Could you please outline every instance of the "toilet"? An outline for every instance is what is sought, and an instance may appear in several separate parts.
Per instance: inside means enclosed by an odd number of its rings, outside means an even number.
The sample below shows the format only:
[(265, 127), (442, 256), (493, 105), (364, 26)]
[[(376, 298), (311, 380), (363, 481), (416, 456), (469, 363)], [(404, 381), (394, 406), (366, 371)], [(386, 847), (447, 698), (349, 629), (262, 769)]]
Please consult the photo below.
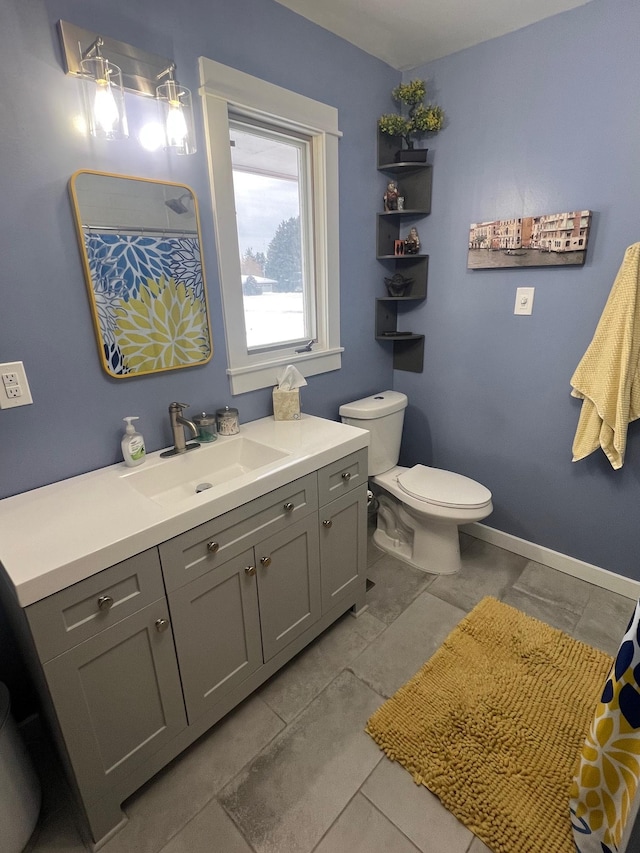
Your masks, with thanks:
[(492, 494), (487, 488), (475, 481), (459, 474), (418, 464), (409, 469), (398, 465), (404, 415), (408, 400), (405, 393), (386, 391), (341, 406), (339, 412), (342, 422), (370, 431), (368, 474), (380, 492), (377, 526), (373, 539), (378, 547), (414, 567), (431, 574), (452, 574), (460, 570), (459, 525), (482, 520), (492, 512)]

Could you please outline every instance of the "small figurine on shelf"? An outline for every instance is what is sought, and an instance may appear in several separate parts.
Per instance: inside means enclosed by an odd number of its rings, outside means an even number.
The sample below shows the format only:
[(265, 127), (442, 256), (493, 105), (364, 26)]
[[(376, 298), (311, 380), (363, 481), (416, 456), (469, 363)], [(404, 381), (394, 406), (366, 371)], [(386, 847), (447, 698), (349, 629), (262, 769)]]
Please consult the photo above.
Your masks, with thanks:
[(387, 186), (387, 189), (383, 197), (384, 203), (384, 211), (386, 212), (398, 210), (398, 196), (399, 196), (397, 184), (395, 181), (390, 181)]
[(404, 239), (405, 254), (418, 254), (420, 250), (420, 239), (416, 228), (412, 227), (409, 232), (408, 236)]
[(389, 297), (400, 297), (404, 296), (407, 290), (413, 284), (413, 279), (406, 277), (399, 273), (396, 273), (390, 278), (385, 277), (384, 280), (387, 291)]

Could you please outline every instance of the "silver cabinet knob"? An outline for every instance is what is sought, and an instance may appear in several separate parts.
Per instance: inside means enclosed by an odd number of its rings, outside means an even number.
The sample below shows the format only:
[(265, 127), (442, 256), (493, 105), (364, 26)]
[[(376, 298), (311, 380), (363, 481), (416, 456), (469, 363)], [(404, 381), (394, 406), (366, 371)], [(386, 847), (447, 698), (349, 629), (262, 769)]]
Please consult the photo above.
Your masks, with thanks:
[(106, 611), (110, 610), (113, 605), (114, 601), (112, 597), (107, 595), (103, 595), (98, 598), (97, 605), (100, 611)]
[(341, 475), (342, 479), (346, 482), (348, 482), (351, 478), (351, 473), (349, 472), (343, 472)]
[(288, 502), (283, 505), (284, 510), (288, 512), (289, 512), (293, 511), (295, 507), (293, 503), (289, 502)]
[(162, 618), (160, 618), (155, 621), (156, 630), (160, 633), (164, 632), (169, 626), (169, 621)]
[(252, 576), (256, 574), (256, 570), (255, 566), (247, 566), (244, 571), (248, 576)]
[(216, 553), (219, 549), (219, 543), (214, 541), (210, 541), (207, 545), (207, 550), (211, 553)]
[(266, 557), (262, 557), (260, 560), (261, 565), (265, 567), (267, 567), (271, 565), (271, 557), (267, 556)]
[(330, 519), (324, 519), (322, 523), (324, 527), (328, 529), (332, 527), (332, 520)]

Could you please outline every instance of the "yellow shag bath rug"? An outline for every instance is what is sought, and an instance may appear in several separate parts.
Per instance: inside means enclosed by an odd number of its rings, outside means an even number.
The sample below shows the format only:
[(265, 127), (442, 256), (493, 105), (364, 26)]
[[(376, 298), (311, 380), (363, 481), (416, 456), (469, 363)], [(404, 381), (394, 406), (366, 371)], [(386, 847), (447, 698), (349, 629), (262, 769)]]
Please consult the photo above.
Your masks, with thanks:
[(366, 730), (386, 754), (408, 770), (416, 782), (430, 789), (448, 809), (495, 853), (574, 853), (569, 808), (569, 793), (578, 757), (611, 665), (611, 657), (493, 598), (485, 598), (461, 621), (422, 669), (368, 719)]

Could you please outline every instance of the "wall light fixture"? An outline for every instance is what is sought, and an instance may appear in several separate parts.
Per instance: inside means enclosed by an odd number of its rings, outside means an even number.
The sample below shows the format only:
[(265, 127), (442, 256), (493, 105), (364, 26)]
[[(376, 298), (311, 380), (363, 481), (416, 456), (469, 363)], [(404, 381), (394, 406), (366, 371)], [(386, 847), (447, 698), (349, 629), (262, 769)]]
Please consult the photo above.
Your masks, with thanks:
[(159, 75), (157, 79), (168, 78), (165, 82), (157, 86), (156, 95), (158, 101), (163, 112), (163, 125), (166, 137), (166, 147), (178, 154), (190, 154), (196, 152), (193, 122), (193, 112), (190, 90), (177, 82), (174, 77), (176, 66), (173, 62)]
[(124, 100), (124, 94), (121, 70), (102, 55), (103, 38), (98, 37), (82, 55), (80, 66), (83, 83), (88, 126), (92, 135), (99, 138), (114, 139), (122, 139), (128, 137), (128, 131)]
[[(58, 26), (67, 73), (82, 78), (85, 94), (85, 105), (89, 130), (94, 136), (109, 139), (122, 139), (128, 136), (124, 97), (124, 90), (147, 97), (156, 99), (163, 116), (163, 130), (166, 148), (179, 154), (192, 154), (196, 149), (191, 92), (175, 80), (176, 64), (170, 59), (146, 52), (130, 45), (60, 20)], [(158, 84), (166, 76), (165, 82)]]

